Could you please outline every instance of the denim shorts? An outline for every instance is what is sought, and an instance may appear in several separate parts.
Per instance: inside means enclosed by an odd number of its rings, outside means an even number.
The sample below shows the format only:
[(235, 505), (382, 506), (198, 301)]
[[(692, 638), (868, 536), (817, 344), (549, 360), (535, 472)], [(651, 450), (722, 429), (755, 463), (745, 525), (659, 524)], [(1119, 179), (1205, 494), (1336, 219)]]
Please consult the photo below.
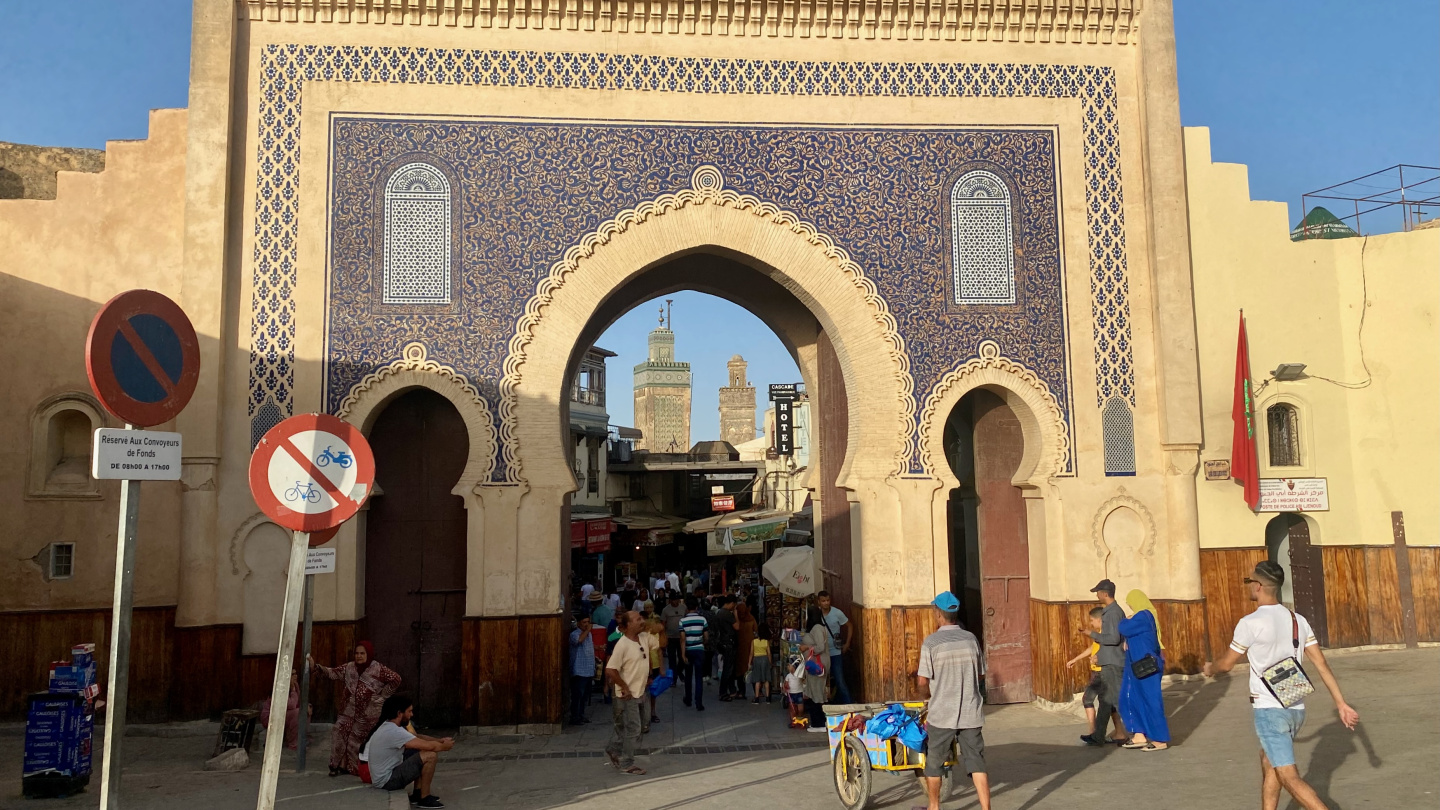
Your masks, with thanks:
[(1303, 725), (1305, 718), (1305, 709), (1265, 708), (1253, 709), (1255, 730), (1263, 751), (1271, 766), (1276, 767), (1295, 766), (1294, 740)]

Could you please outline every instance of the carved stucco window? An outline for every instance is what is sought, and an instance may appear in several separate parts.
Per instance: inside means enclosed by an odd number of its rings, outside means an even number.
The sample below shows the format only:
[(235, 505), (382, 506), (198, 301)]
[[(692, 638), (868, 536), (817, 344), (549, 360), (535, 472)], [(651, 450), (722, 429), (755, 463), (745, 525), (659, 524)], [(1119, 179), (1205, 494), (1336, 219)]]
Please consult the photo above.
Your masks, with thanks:
[(1266, 417), (1269, 453), (1269, 465), (1273, 467), (1298, 466), (1302, 465), (1299, 434), (1299, 416), (1298, 409), (1292, 405), (1280, 403), (1270, 406), (1266, 411)]
[(30, 498), (49, 499), (95, 499), (101, 497), (96, 481), (90, 476), (92, 436), (95, 430), (105, 425), (98, 403), (85, 393), (57, 395), (41, 403), (32, 416), (30, 461), (27, 494)]
[(1102, 429), (1105, 463), (1105, 475), (1110, 476), (1132, 476), (1136, 474), (1133, 416), (1128, 405), (1122, 397), (1113, 397), (1107, 401), (1102, 411)]
[(974, 170), (962, 175), (952, 188), (951, 199), (952, 284), (955, 305), (1012, 305), (1016, 303), (1014, 240), (1011, 196), (1008, 187), (996, 174), (982, 170)]
[(450, 183), (443, 173), (432, 165), (417, 162), (403, 165), (391, 175), (384, 192), (383, 303), (404, 305), (449, 304), (451, 299), (452, 216)]

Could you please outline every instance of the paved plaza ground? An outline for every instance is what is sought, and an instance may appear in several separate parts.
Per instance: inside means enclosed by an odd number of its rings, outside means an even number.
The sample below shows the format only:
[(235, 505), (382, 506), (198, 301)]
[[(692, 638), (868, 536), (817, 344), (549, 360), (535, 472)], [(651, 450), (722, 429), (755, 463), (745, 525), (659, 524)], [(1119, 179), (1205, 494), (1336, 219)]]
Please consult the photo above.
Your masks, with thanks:
[[(684, 708), (674, 692), (661, 698), (661, 721), (642, 744), (652, 752), (638, 759), (647, 777), (620, 776), (600, 753), (609, 734), (607, 706), (593, 705), (594, 724), (548, 737), (465, 738), (441, 759), (435, 790), (451, 808), (595, 808), (641, 810), (772, 807), (781, 810), (838, 808), (823, 736), (786, 729), (782, 706), (711, 702), (703, 715)], [(997, 810), (1088, 807), (1237, 808), (1258, 806), (1258, 746), (1252, 731), (1243, 670), (1214, 682), (1182, 682), (1165, 688), (1175, 747), (1157, 753), (1088, 749), (1077, 743), (1084, 721), (1029, 705), (995, 708), (987, 713), (987, 755)], [(1339, 724), (1327, 694), (1312, 696), (1299, 747), (1300, 769), (1332, 807), (1429, 808), (1440, 802), (1440, 648), (1339, 653), (1331, 659), (1348, 699), (1362, 715), (1359, 729), (1352, 733)], [(214, 737), (127, 737), (124, 788), (125, 808), (232, 810), (254, 807), (258, 781), (258, 747), (249, 771), (211, 774), (200, 769)], [(318, 739), (306, 774), (295, 774), (290, 754), (279, 784), (279, 809), (409, 807), (402, 794), (387, 795), (361, 786), (353, 777), (329, 778), (325, 773), (328, 739)], [(29, 801), (20, 798), (21, 734), (13, 726), (0, 733), (0, 807), (66, 810), (98, 806), (98, 775), (86, 794), (61, 800)], [(874, 807), (907, 808), (922, 801), (913, 777), (876, 773)], [(977, 807), (967, 786), (945, 803), (946, 808)]]

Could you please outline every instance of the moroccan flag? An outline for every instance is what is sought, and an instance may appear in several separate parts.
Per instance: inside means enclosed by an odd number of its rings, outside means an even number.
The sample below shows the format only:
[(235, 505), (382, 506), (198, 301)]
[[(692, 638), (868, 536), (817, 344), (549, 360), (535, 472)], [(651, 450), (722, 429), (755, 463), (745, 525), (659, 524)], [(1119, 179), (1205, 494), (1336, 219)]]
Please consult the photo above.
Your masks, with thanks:
[(1240, 317), (1235, 374), (1234, 400), (1232, 409), (1233, 429), (1231, 467), (1231, 477), (1244, 485), (1244, 497), (1252, 511), (1258, 507), (1259, 493), (1257, 451), (1255, 436), (1254, 404), (1252, 399), (1250, 367), (1248, 357), (1248, 342), (1244, 317), (1242, 309)]

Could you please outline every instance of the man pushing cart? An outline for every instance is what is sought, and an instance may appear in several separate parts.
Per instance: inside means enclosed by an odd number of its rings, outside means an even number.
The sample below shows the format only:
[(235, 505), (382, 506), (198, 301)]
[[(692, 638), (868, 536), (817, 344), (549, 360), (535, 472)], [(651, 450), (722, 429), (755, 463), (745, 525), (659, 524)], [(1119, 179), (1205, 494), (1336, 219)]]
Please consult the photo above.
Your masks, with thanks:
[(940, 627), (923, 641), (917, 674), (920, 691), (929, 695), (929, 702), (894, 704), (843, 704), (826, 706), (827, 727), (837, 793), (846, 810), (861, 810), (871, 797), (871, 770), (916, 772), (923, 775), (929, 810), (939, 810), (942, 797), (950, 794), (950, 770), (959, 765), (973, 780), (981, 810), (990, 809), (990, 789), (984, 758), (983, 723), (983, 697), (980, 680), (985, 666), (976, 637), (959, 625), (960, 601), (947, 590), (931, 602), (939, 612)]

